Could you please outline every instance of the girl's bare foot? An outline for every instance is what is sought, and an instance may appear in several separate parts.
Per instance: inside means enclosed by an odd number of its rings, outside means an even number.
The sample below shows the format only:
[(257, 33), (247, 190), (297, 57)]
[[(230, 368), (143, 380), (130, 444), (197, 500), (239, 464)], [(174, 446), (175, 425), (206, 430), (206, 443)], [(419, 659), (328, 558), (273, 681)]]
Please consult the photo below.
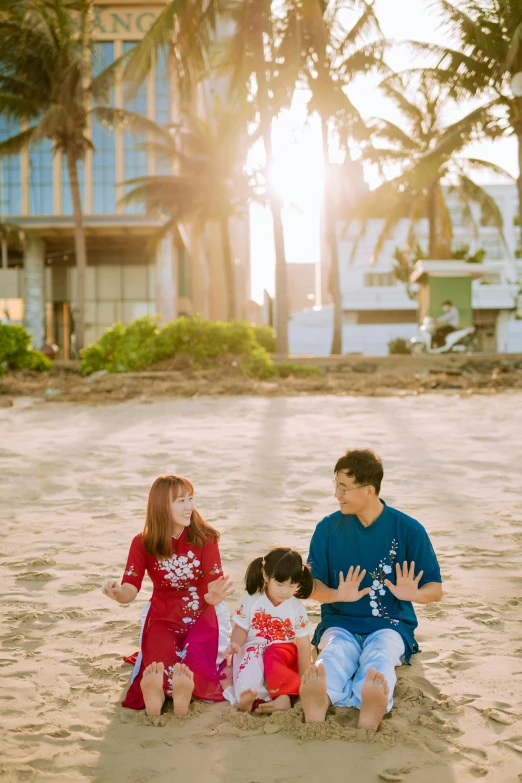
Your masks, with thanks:
[(258, 705), (254, 711), (257, 713), (272, 713), (278, 711), (287, 711), (291, 709), (291, 699), (289, 695), (280, 695), (271, 701)]
[(186, 665), (177, 663), (174, 666), (172, 678), (172, 692), (174, 708), (174, 714), (179, 717), (186, 716), (194, 687), (193, 673)]
[(331, 703), (326, 691), (326, 672), (323, 664), (319, 663), (310, 667), (302, 676), (301, 680), (300, 695), (306, 723), (324, 723), (327, 711)]
[(371, 668), (367, 674), (362, 689), (361, 706), (358, 727), (376, 731), (387, 709), (389, 698), (389, 687), (384, 675)]
[(147, 715), (152, 716), (159, 716), (165, 699), (163, 686), (164, 680), (164, 667), (163, 663), (154, 662), (145, 668), (140, 684), (145, 704), (145, 710)]
[(241, 692), (238, 705), (238, 710), (245, 712), (251, 712), (253, 703), (257, 697), (259, 691), (252, 689), (247, 689)]

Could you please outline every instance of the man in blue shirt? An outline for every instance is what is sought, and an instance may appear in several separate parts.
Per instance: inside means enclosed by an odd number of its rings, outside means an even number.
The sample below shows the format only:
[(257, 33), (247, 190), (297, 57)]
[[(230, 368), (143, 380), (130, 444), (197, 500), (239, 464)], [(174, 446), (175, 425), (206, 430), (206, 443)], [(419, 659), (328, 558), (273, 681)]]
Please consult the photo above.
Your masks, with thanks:
[(323, 723), (329, 706), (353, 706), (360, 710), (358, 727), (376, 731), (384, 714), (391, 709), (396, 678), (395, 667), (408, 662), (418, 648), (413, 634), (418, 623), (412, 603), (426, 604), (440, 601), (442, 596), (441, 575), (436, 556), (426, 531), (420, 523), (403, 513), (386, 505), (379, 495), (383, 476), (382, 462), (370, 449), (349, 450), (338, 460), (334, 470), (335, 495), (340, 505), (340, 510), (322, 520), (317, 526), (312, 538), (308, 558), (315, 584), (313, 598), (321, 603), (321, 619), (312, 641), (319, 649), (318, 661), (303, 675), (300, 694), (306, 721), (310, 723)]

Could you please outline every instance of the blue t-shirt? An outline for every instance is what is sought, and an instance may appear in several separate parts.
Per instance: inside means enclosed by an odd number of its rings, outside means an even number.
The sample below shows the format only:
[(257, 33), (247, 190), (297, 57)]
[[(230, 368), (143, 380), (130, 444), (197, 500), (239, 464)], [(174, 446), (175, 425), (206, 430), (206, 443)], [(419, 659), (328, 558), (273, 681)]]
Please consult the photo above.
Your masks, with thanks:
[(418, 586), (431, 582), (442, 582), (440, 570), (434, 550), (424, 527), (418, 521), (384, 504), (383, 512), (371, 526), (365, 528), (355, 515), (344, 515), (339, 511), (323, 519), (317, 526), (311, 541), (308, 562), (311, 567), (313, 576), (334, 590), (339, 586), (339, 573), (346, 577), (349, 568), (359, 566), (367, 572), (359, 588), (372, 587), (372, 592), (355, 602), (344, 602), (321, 605), (321, 620), (315, 631), (313, 642), (317, 646), (324, 631), (330, 627), (341, 627), (355, 634), (368, 634), (383, 628), (390, 628), (399, 632), (405, 641), (405, 659), (408, 664), (412, 654), (419, 650), (413, 634), (418, 622), (412, 603), (396, 599), (384, 584), (384, 579), (396, 582), (396, 564), (415, 562), (415, 577), (422, 569), (423, 575)]

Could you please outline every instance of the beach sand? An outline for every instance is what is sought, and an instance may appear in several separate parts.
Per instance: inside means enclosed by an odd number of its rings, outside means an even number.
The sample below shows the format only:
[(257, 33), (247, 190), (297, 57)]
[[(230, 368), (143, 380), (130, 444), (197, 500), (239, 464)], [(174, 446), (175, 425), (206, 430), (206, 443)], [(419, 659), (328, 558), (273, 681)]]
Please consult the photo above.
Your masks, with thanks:
[[(296, 783), (300, 781), (404, 781), (408, 783), (448, 783), (481, 779), (505, 783), (522, 780), (522, 490), (520, 479), (522, 452), (522, 395), (508, 393), (495, 397), (424, 396), (416, 398), (312, 397), (175, 399), (97, 407), (67, 403), (57, 406), (23, 398), (0, 412), (1, 582), (0, 777), (2, 781), (133, 783)], [(357, 711), (348, 709), (333, 712), (324, 726), (305, 726), (299, 706), (289, 713), (265, 717), (242, 716), (227, 705), (193, 704), (187, 720), (175, 719), (171, 707), (156, 721), (120, 706), (131, 671), (121, 658), (137, 649), (140, 611), (150, 594), (148, 579), (133, 605), (122, 607), (106, 599), (99, 590), (105, 578), (121, 576), (130, 541), (142, 527), (146, 497), (154, 478), (165, 472), (187, 475), (195, 484), (198, 508), (222, 533), (221, 546), (224, 568), (235, 580), (239, 597), (246, 563), (274, 545), (292, 545), (306, 555), (313, 528), (323, 516), (337, 509), (330, 484), (334, 462), (347, 446), (371, 446), (384, 458), (383, 498), (424, 523), (440, 558), (446, 593), (441, 604), (418, 608), (420, 654), (400, 670), (394, 709), (375, 736), (356, 729)], [(308, 601), (315, 623), (319, 606)]]

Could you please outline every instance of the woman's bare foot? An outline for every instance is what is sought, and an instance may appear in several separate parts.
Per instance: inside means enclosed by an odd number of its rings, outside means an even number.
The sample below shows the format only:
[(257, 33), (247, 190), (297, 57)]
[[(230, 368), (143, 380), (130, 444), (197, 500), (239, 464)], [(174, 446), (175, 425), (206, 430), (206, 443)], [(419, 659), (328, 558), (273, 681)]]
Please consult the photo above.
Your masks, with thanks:
[(258, 705), (254, 711), (257, 713), (272, 713), (278, 711), (287, 711), (291, 709), (291, 699), (289, 695), (280, 695), (271, 701)]
[(177, 663), (174, 666), (172, 678), (172, 693), (174, 708), (174, 715), (179, 717), (186, 716), (194, 687), (193, 673), (186, 665)]
[(247, 689), (242, 691), (240, 695), (238, 705), (238, 709), (243, 712), (251, 712), (253, 704), (258, 695), (258, 691), (254, 689)]
[(367, 674), (362, 689), (361, 706), (358, 727), (376, 731), (387, 709), (389, 698), (389, 687), (384, 675), (371, 668)]
[(323, 664), (319, 663), (310, 667), (302, 676), (301, 680), (300, 695), (305, 717), (306, 723), (324, 723), (327, 711), (331, 703), (326, 691), (326, 672)]
[(163, 684), (164, 684), (164, 667), (163, 663), (154, 662), (145, 668), (140, 685), (145, 703), (145, 711), (148, 716), (159, 716), (165, 699)]

